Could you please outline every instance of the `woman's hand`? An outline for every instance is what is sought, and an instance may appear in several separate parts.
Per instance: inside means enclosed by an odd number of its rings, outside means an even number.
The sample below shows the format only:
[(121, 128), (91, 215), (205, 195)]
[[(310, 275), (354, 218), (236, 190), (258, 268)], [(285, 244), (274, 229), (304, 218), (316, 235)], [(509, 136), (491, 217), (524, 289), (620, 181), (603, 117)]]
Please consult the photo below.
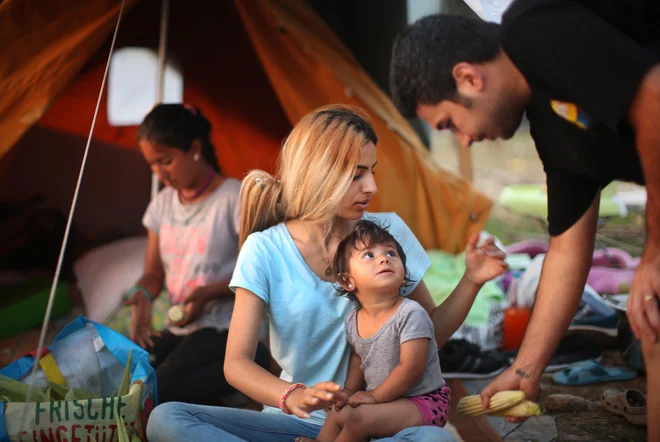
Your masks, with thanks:
[(479, 238), (479, 234), (474, 234), (470, 239), (466, 248), (466, 277), (475, 284), (482, 285), (503, 273), (509, 267), (505, 261), (506, 254), (500, 248), (496, 246), (492, 237), (485, 240), (483, 244), (478, 248), (477, 245)]
[(377, 402), (375, 398), (369, 393), (365, 391), (358, 391), (351, 396), (348, 401), (349, 405), (353, 408), (355, 408), (363, 404), (376, 404)]
[(325, 409), (340, 401), (348, 401), (348, 395), (341, 390), (341, 386), (333, 382), (321, 382), (311, 387), (305, 388), (297, 388), (288, 396), (285, 402), (286, 407), (296, 416), (302, 418), (309, 418), (311, 412), (320, 409)]
[(138, 344), (143, 348), (153, 347), (154, 343), (152, 337), (161, 335), (153, 329), (151, 313), (151, 304), (143, 292), (137, 291), (123, 304), (132, 307), (131, 328), (131, 340)]
[(180, 321), (174, 322), (169, 322), (173, 325), (179, 327), (183, 327), (191, 323), (198, 318), (202, 311), (204, 306), (210, 298), (205, 286), (197, 288), (187, 297), (182, 306), (184, 312), (184, 316)]

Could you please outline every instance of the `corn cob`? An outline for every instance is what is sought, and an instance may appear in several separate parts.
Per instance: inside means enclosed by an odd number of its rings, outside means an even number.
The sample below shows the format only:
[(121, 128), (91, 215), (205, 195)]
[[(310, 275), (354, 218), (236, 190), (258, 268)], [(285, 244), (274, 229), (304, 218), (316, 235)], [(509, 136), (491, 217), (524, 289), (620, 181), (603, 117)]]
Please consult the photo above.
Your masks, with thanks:
[(457, 411), (462, 414), (468, 416), (479, 416), (484, 414), (488, 414), (507, 409), (521, 402), (525, 399), (525, 393), (521, 391), (503, 391), (496, 393), (491, 397), (488, 409), (483, 409), (481, 396), (477, 395), (462, 397), (457, 406)]
[(487, 414), (494, 416), (522, 417), (526, 417), (537, 416), (541, 415), (541, 411), (540, 406), (536, 403), (532, 401), (527, 400), (523, 400), (523, 401), (509, 408), (500, 411), (489, 413)]
[(168, 319), (172, 322), (177, 322), (181, 321), (184, 317), (185, 313), (183, 309), (180, 305), (175, 305), (171, 307), (170, 307), (167, 313)]

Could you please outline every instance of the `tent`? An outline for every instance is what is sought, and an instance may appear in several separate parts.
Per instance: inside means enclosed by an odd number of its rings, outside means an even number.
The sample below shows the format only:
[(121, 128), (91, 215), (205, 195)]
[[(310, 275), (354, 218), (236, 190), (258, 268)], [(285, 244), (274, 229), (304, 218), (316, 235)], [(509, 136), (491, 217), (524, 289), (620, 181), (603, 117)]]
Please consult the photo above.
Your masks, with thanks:
[[(406, 221), (426, 249), (441, 249), (454, 253), (461, 251), (469, 235), (483, 228), (492, 202), (473, 188), (470, 183), (437, 167), (408, 122), (400, 116), (385, 93), (377, 87), (339, 40), (303, 0), (220, 0), (212, 2), (170, 2), (168, 54), (183, 69), (185, 102), (196, 104), (214, 125), (212, 136), (222, 169), (227, 175), (240, 178), (252, 167), (273, 171), (281, 142), (295, 122), (311, 110), (330, 103), (346, 103), (363, 107), (372, 117), (379, 139), (377, 184), (380, 190), (369, 209), (373, 211), (395, 211)], [(27, 197), (37, 184), (47, 193), (59, 188), (58, 204), (68, 210), (82, 152), (89, 130), (120, 2), (116, 0), (69, 0), (55, 3), (35, 0), (5, 0), (0, 3), (0, 135), (0, 199)], [(111, 127), (106, 120), (106, 89), (94, 134), (89, 169), (84, 178), (76, 219), (83, 227), (96, 223), (99, 230), (115, 228), (128, 233), (137, 228), (149, 197), (149, 172), (136, 151), (135, 127)], [(158, 47), (160, 0), (127, 0), (116, 46)]]

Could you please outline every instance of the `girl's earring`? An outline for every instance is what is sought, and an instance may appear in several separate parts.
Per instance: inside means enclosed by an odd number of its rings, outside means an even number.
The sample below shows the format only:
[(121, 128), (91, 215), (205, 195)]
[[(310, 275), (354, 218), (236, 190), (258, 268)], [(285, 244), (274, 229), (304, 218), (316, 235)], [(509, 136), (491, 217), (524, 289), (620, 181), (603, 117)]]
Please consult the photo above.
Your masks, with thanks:
[(196, 152), (193, 156), (193, 160), (196, 162), (200, 161), (199, 160), (199, 154), (197, 153)]

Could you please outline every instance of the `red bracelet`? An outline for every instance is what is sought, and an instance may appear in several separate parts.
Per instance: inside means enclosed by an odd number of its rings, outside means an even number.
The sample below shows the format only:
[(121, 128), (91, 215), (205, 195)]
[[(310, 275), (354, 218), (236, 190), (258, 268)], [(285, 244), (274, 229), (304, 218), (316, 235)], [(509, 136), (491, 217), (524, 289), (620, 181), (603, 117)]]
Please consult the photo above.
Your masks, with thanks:
[(294, 383), (287, 388), (282, 395), (279, 402), (279, 407), (285, 414), (289, 415), (293, 413), (286, 407), (285, 402), (288, 397), (295, 389), (299, 388), (303, 388), (303, 389), (307, 388), (305, 384), (301, 383)]

